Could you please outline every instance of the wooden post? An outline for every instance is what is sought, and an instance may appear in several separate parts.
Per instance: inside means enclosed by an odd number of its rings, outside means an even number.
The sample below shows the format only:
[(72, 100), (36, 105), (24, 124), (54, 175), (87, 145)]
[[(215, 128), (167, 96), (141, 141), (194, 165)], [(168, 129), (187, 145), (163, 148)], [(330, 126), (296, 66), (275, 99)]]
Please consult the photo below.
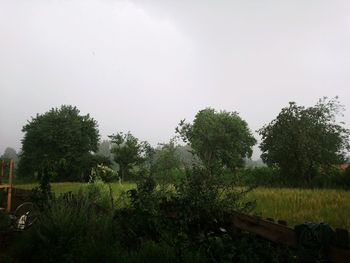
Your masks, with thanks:
[(281, 225), (287, 226), (287, 222), (284, 220), (278, 220), (277, 223)]
[(0, 180), (0, 184), (2, 184), (2, 179), (4, 175), (4, 166), (5, 164), (3, 159), (1, 162), (1, 173)]
[(13, 160), (10, 160), (9, 175), (9, 184), (7, 200), (7, 212), (10, 212), (11, 211), (12, 195), (12, 185), (13, 169)]
[(334, 231), (336, 231), (336, 242), (337, 246), (341, 247), (345, 247), (345, 248), (349, 246), (349, 234), (348, 230), (344, 229), (340, 229), (338, 228)]

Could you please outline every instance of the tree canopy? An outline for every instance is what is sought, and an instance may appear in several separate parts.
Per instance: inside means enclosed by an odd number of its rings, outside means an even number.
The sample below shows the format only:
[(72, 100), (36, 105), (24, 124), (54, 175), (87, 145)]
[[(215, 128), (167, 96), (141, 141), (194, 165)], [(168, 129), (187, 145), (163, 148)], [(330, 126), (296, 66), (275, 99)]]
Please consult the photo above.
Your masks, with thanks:
[(157, 177), (166, 180), (170, 180), (174, 178), (176, 171), (180, 170), (181, 166), (181, 162), (180, 157), (177, 151), (178, 147), (175, 143), (173, 139), (169, 143), (159, 144), (159, 147), (155, 149), (155, 155), (154, 153), (153, 163), (151, 171)]
[(121, 180), (124, 180), (125, 176), (129, 175), (132, 168), (136, 165), (143, 163), (145, 159), (145, 155), (149, 152), (150, 146), (147, 142), (141, 141), (129, 132), (127, 133), (119, 132), (115, 134), (109, 136), (112, 144), (111, 154), (112, 153), (114, 160), (119, 166), (119, 176)]
[(196, 155), (197, 154), (205, 166), (210, 170), (216, 167), (221, 167), (225, 166), (234, 171), (238, 167), (242, 167), (244, 163), (244, 158), (251, 157), (252, 153), (252, 146), (255, 145), (256, 141), (248, 127), (248, 124), (239, 116), (237, 112), (217, 111), (211, 108), (207, 108), (197, 113), (192, 124), (186, 122), (182, 120), (176, 130), (176, 131), (184, 141), (190, 145)]
[(344, 109), (340, 104), (338, 98), (330, 99), (324, 98), (319, 100), (315, 106), (309, 107), (299, 106), (295, 103), (291, 102), (288, 107), (283, 108), (276, 118), (267, 125), (260, 129), (259, 133), (262, 137), (262, 142), (260, 146), (263, 161), (270, 166), (275, 166), (281, 169), (283, 175), (289, 176), (306, 181), (310, 181), (319, 172), (321, 167), (325, 168), (345, 161), (346, 153), (349, 149), (349, 130), (343, 127), (343, 123), (338, 123), (336, 117), (339, 116)]
[(16, 151), (16, 150), (10, 147), (7, 147), (4, 151), (3, 155), (0, 158), (0, 159), (7, 160), (13, 160), (14, 162), (15, 167), (17, 167), (19, 158), (18, 159), (18, 155)]
[(43, 114), (38, 114), (33, 118), (23, 127), (24, 137), (22, 141), (22, 151), (19, 166), (19, 173), (23, 176), (28, 176), (32, 175), (36, 172), (40, 174), (43, 170), (48, 169), (54, 173), (60, 179), (76, 179), (81, 177), (83, 172), (87, 170), (87, 163), (90, 163), (91, 153), (97, 150), (99, 138), (99, 134), (96, 121), (88, 115), (80, 115), (80, 111), (76, 107), (63, 105), (59, 108), (53, 108), (49, 111)]

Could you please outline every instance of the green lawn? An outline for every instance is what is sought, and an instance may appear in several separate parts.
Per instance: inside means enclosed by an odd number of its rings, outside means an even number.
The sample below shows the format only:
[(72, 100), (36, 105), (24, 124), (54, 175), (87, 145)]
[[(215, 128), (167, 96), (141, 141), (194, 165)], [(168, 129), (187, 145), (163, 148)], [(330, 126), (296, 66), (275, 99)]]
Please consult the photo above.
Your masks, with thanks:
[[(333, 227), (345, 228), (350, 229), (350, 191), (327, 189), (317, 189), (319, 190), (303, 189), (275, 188), (256, 188), (245, 197), (250, 200), (256, 200), (257, 206), (254, 212), (264, 217), (270, 217), (276, 219), (282, 219), (287, 221), (290, 226), (302, 223), (306, 221), (317, 222), (324, 222), (329, 224)], [(62, 193), (69, 191), (77, 191), (83, 183), (77, 183), (66, 182), (62, 183), (52, 183), (53, 192)], [(121, 185), (118, 183), (112, 183), (113, 192), (117, 197), (122, 192), (135, 187), (135, 183), (124, 183)], [(38, 185), (35, 184), (21, 184), (15, 186), (19, 188), (30, 189)]]

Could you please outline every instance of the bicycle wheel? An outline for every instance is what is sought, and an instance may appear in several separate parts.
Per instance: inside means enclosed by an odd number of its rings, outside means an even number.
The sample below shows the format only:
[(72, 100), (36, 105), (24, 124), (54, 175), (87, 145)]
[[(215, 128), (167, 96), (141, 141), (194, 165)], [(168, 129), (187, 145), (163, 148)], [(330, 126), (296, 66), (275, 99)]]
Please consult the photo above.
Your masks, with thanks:
[(28, 228), (33, 225), (33, 223), (37, 220), (39, 212), (38, 209), (33, 203), (29, 202), (24, 202), (16, 208), (15, 213), (14, 211), (14, 216), (16, 219), (14, 223), (15, 228), (19, 230), (24, 230)]

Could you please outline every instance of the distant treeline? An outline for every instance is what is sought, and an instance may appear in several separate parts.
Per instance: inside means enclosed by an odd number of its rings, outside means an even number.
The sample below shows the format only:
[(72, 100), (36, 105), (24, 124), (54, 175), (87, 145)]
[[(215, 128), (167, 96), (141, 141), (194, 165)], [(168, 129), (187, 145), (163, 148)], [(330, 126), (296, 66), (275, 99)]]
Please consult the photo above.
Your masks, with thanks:
[[(118, 131), (101, 142), (97, 122), (88, 114), (83, 116), (76, 107), (64, 105), (32, 118), (22, 129), (24, 133), (17, 171), (19, 177), (41, 179), (45, 173), (50, 175), (51, 180), (64, 181), (88, 181), (92, 170), (99, 164), (113, 168), (118, 174), (120, 180), (135, 180), (142, 174), (150, 174), (158, 180), (168, 181), (177, 180), (184, 176), (186, 170), (196, 166), (205, 168), (208, 174), (219, 174), (228, 176), (237, 183), (253, 185), (317, 186), (324, 187), (345, 186), (349, 184), (349, 170), (343, 164), (349, 162), (347, 155), (350, 149), (349, 139), (350, 131), (336, 118), (343, 113), (344, 109), (337, 98), (332, 99), (322, 98), (312, 107), (299, 106), (293, 102), (281, 110), (277, 117), (257, 131), (262, 139), (259, 146), (262, 152), (261, 160), (251, 161), (252, 148), (257, 142), (248, 126), (247, 122), (241, 118), (237, 112), (220, 111), (210, 108), (199, 110), (191, 124), (182, 119), (176, 128), (174, 138), (153, 148), (148, 142), (139, 140), (130, 132), (125, 133)], [(17, 158), (17, 153), (9, 147), (1, 158)]]

